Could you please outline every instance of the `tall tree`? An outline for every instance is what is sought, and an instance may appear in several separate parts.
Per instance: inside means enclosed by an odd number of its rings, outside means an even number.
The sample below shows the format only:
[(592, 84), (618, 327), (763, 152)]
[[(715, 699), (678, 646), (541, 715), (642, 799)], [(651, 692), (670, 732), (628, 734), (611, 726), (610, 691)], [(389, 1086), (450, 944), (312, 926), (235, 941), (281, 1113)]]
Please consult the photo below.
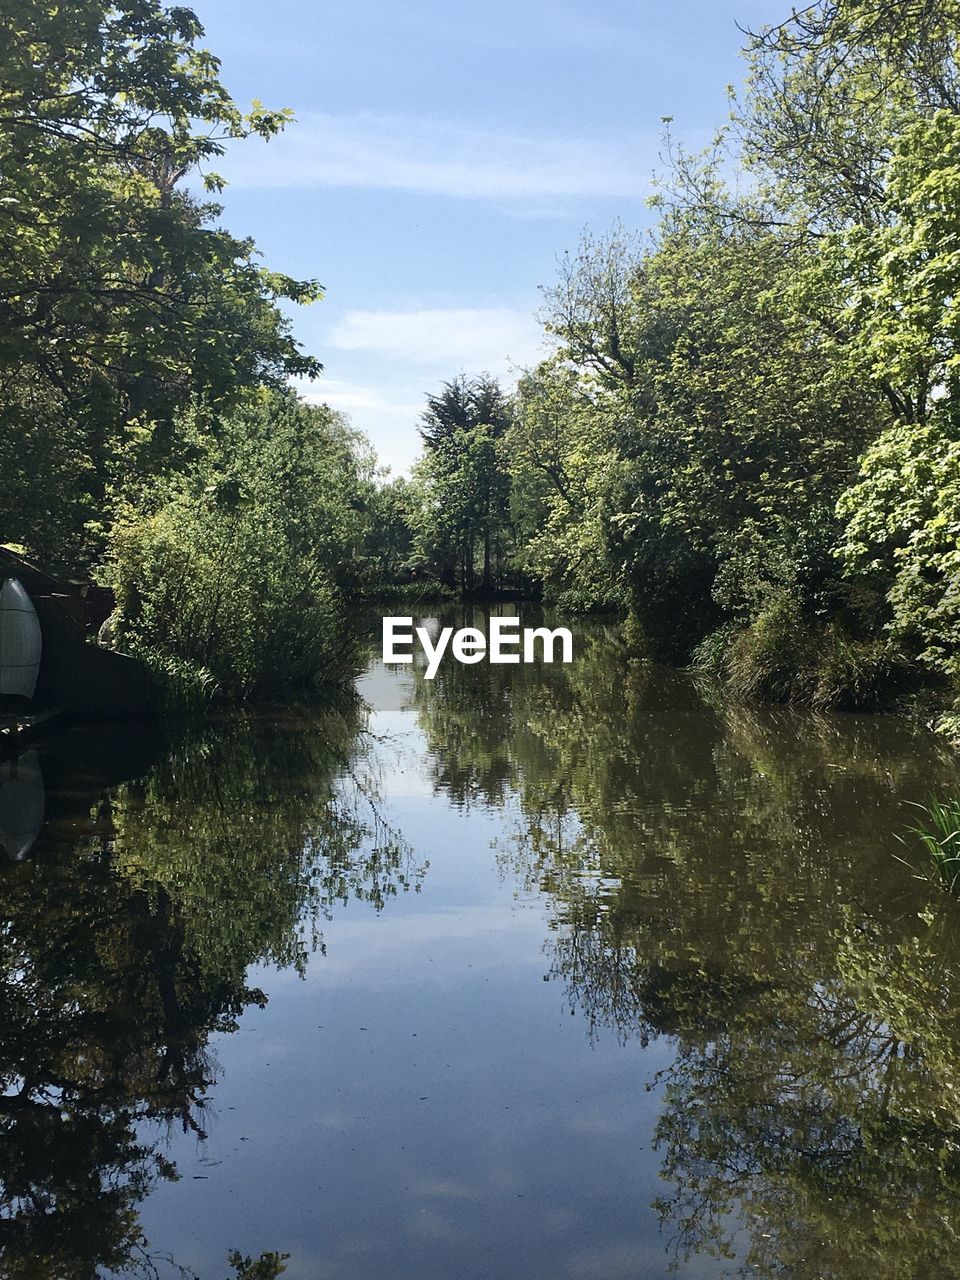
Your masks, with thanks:
[(447, 383), (439, 394), (429, 396), (420, 431), (427, 450), (420, 470), (427, 489), (422, 522), (422, 536), (442, 575), (466, 591), (475, 590), (477, 548), (481, 558), (481, 589), (488, 593), (494, 585), (494, 561), (498, 582), (502, 575), (503, 544), (509, 528), (509, 478), (502, 459), (502, 443), (510, 421), (510, 402), (496, 380), (486, 374), (469, 380), (464, 374)]
[(0, 0), (0, 486), (1, 534), (66, 562), (80, 556), (84, 526), (104, 493), (106, 465), (133, 424), (154, 436), (157, 466), (170, 455), (173, 414), (194, 396), (213, 407), (233, 402), (246, 386), (317, 371), (317, 363), (301, 353), (275, 301), (318, 298), (319, 286), (265, 270), (255, 263), (255, 246), (217, 227), (220, 206), (199, 201), (180, 188), (185, 178), (199, 176), (209, 191), (220, 190), (223, 181), (208, 168), (229, 139), (276, 134), (288, 117), (257, 105), (242, 114), (218, 79), (219, 61), (199, 45), (203, 30), (192, 10), (151, 0), (84, 0), (67, 6), (32, 0)]

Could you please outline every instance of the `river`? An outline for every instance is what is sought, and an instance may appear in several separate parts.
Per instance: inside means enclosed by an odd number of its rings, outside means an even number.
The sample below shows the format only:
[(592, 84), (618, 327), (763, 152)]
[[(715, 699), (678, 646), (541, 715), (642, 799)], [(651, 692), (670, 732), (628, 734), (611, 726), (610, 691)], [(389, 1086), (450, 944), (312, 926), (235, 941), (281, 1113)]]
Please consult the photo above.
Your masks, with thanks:
[(84, 1280), (116, 1274), (227, 1280), (229, 1253), (289, 1252), (288, 1280), (703, 1280), (736, 1275), (848, 1280), (960, 1277), (960, 908), (910, 865), (909, 804), (957, 783), (956, 761), (931, 734), (896, 718), (819, 715), (733, 704), (686, 673), (630, 664), (603, 622), (574, 622), (574, 663), (526, 666), (442, 664), (435, 680), (372, 656), (353, 697), (332, 708), (237, 714), (170, 741), (124, 730), (66, 729), (0, 769), (0, 826), (11, 857), (0, 871), (3, 916), (0, 1276), (24, 1280)]

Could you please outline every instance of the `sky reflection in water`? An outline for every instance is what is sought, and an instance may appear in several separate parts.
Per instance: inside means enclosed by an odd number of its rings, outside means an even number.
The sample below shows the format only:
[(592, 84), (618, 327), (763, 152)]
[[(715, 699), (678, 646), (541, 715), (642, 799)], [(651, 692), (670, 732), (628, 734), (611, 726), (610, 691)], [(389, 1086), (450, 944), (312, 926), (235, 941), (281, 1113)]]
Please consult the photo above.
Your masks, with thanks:
[(863, 1278), (960, 1276), (953, 1231), (960, 1205), (960, 942), (954, 906), (897, 861), (904, 803), (954, 779), (952, 763), (930, 737), (894, 720), (806, 715), (728, 705), (680, 674), (629, 667), (605, 627), (577, 627), (578, 661), (554, 669), (444, 665), (436, 680), (373, 662), (359, 689), (367, 703), (320, 714), (236, 719), (177, 745), (111, 743), (76, 734), (37, 749), (47, 822), (24, 860), (4, 867), (3, 1106), (0, 1110), (0, 1275), (85, 1277), (136, 1266), (174, 1275), (165, 1255), (207, 1279), (227, 1276), (226, 1252), (289, 1251), (289, 1276), (306, 1280), (557, 1280), (739, 1275)]

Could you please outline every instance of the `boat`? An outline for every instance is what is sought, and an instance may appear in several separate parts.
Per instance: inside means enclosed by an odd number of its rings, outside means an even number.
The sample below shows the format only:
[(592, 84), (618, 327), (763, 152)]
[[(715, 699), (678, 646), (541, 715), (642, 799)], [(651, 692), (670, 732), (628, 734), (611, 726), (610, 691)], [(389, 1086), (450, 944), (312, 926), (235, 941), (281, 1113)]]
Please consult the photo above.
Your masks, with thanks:
[(42, 642), (40, 623), (34, 605), (18, 578), (10, 577), (5, 580), (0, 588), (0, 696), (17, 696), (28, 699), (33, 699), (40, 667)]
[(26, 857), (36, 840), (43, 825), (45, 814), (45, 793), (43, 777), (36, 751), (31, 750), (16, 759), (0, 763), (0, 863), (5, 859), (11, 862), (21, 861)]

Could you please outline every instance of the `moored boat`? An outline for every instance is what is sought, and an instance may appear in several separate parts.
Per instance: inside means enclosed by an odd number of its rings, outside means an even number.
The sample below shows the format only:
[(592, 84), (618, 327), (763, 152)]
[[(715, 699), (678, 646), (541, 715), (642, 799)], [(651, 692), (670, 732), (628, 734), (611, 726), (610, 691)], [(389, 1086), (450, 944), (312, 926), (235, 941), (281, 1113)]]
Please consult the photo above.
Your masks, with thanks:
[(40, 623), (32, 601), (19, 580), (11, 577), (6, 579), (0, 587), (0, 695), (33, 699), (40, 668), (42, 643)]

